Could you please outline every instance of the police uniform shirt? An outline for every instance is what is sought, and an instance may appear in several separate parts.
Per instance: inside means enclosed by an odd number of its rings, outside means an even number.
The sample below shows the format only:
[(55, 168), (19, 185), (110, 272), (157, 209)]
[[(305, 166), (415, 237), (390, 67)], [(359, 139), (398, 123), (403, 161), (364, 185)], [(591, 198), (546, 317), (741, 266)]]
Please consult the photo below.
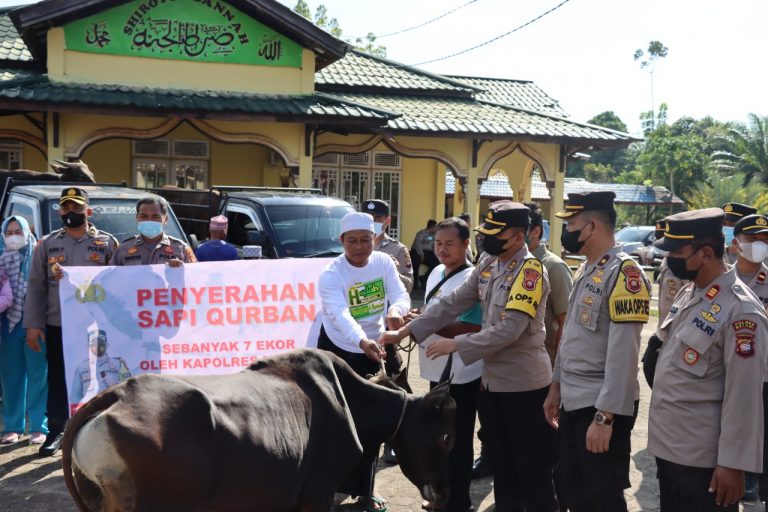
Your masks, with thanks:
[(553, 365), (556, 355), (557, 349), (555, 337), (559, 327), (558, 316), (568, 312), (568, 302), (573, 286), (573, 278), (571, 270), (564, 261), (553, 253), (547, 250), (545, 245), (541, 244), (533, 251), (533, 255), (539, 259), (547, 270), (551, 291), (546, 304), (546, 313), (545, 318), (546, 332), (545, 345)]
[(591, 407), (616, 414), (632, 416), (635, 402), (639, 397), (639, 386), (637, 378), (641, 331), (649, 316), (650, 283), (642, 270), (631, 257), (616, 246), (591, 266), (585, 261), (576, 272), (564, 329), (556, 359), (553, 380), (561, 383), (561, 401), (566, 412)]
[(57, 263), (62, 266), (102, 266), (111, 264), (118, 244), (113, 236), (90, 225), (82, 239), (76, 239), (69, 235), (64, 228), (53, 232), (41, 239), (35, 247), (29, 274), (28, 286), (24, 309), (24, 328), (44, 328), (46, 324), (61, 327), (61, 316), (59, 300), (59, 281), (55, 279), (52, 268)]
[(757, 272), (749, 276), (741, 275), (738, 270), (738, 267), (735, 267), (737, 275), (757, 296), (765, 309), (768, 310), (768, 266), (763, 262)]
[(654, 456), (681, 465), (711, 469), (718, 465), (735, 469), (760, 473), (762, 466), (763, 424), (762, 379), (767, 343), (768, 319), (762, 306), (732, 268), (703, 289), (696, 289), (693, 282), (686, 284), (676, 298), (662, 327), (663, 345), (659, 353), (649, 414), (648, 449)]
[(551, 384), (551, 363), (545, 348), (545, 306), (550, 290), (547, 274), (542, 264), (524, 247), (506, 262), (501, 262), (497, 257), (484, 254), (468, 279), (449, 295), (442, 299), (438, 307), (431, 308), (408, 324), (415, 339), (421, 341), (453, 320), (480, 300), (483, 308), (482, 331), (455, 336), (458, 354), (465, 366), (484, 359), (483, 384), (491, 392), (520, 392), (540, 389)]
[(105, 354), (96, 358), (93, 369), (90, 359), (82, 361), (77, 367), (74, 373), (72, 393), (72, 402), (79, 403), (91, 390), (95, 394), (121, 382), (132, 376), (124, 360), (119, 357), (111, 357)]
[(382, 252), (391, 256), (397, 263), (397, 269), (401, 280), (407, 292), (411, 292), (414, 280), (412, 263), (409, 251), (406, 245), (391, 238), (385, 232), (380, 240), (375, 243), (374, 250)]
[(192, 263), (197, 261), (190, 247), (182, 241), (164, 234), (156, 244), (147, 243), (139, 233), (123, 241), (115, 254), (112, 264), (117, 266), (134, 265), (146, 265), (166, 263), (173, 259), (178, 259), (186, 263)]
[(659, 317), (657, 327), (657, 336), (660, 337), (659, 333), (662, 324), (666, 318), (677, 294), (687, 282), (678, 278), (669, 270), (666, 257), (662, 261), (659, 270), (659, 274), (657, 280), (659, 289), (658, 306)]

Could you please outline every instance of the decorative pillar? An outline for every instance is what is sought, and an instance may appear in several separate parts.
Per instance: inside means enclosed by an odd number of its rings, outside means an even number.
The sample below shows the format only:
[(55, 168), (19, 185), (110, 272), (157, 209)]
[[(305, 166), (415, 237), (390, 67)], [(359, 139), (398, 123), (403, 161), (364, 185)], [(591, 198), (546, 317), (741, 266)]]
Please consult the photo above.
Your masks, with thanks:
[(315, 142), (314, 138), (315, 132), (312, 126), (306, 124), (301, 143), (302, 149), (299, 156), (299, 165), (298, 188), (312, 188), (312, 173), (313, 157)]
[(562, 249), (560, 239), (562, 231), (563, 220), (555, 216), (555, 213), (564, 210), (564, 194), (565, 162), (566, 154), (564, 146), (560, 145), (559, 163), (554, 182), (547, 181), (547, 185), (550, 195), (550, 219), (549, 217), (550, 226), (549, 249), (557, 255), (561, 255)]

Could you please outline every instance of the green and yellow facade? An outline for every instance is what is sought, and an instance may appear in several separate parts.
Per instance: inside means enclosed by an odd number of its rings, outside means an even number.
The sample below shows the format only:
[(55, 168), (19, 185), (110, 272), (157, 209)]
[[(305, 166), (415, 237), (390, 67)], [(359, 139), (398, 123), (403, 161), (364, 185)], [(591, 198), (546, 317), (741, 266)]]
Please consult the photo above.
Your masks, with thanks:
[[(126, 182), (134, 186), (172, 185), (197, 188), (218, 185), (314, 187), (356, 203), (373, 196), (391, 201), (395, 209), (395, 234), (408, 244), (429, 219), (450, 213), (471, 212), (476, 220), (480, 214), (479, 186), (492, 170), (504, 170), (517, 200), (530, 200), (532, 172), (537, 168), (556, 202), (563, 197), (564, 169), (568, 155), (578, 150), (624, 147), (633, 140), (626, 134), (569, 120), (553, 100), (531, 82), (436, 75), (398, 63), (361, 54), (273, 0), (49, 0), (0, 14), (0, 164), (43, 171), (53, 159), (82, 158), (101, 182)], [(456, 176), (457, 191), (446, 204), (445, 170)], [(553, 222), (552, 241), (559, 241), (559, 222)]]

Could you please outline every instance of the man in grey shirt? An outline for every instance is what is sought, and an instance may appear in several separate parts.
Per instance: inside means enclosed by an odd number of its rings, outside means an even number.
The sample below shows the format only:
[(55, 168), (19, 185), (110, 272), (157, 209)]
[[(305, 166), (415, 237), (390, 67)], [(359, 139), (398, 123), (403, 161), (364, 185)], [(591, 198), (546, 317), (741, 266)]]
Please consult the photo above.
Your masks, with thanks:
[(544, 405), (546, 416), (552, 425), (559, 428), (560, 451), (559, 468), (565, 501), (571, 512), (626, 511), (626, 504), (623, 492), (629, 485), (630, 436), (638, 410), (639, 386), (637, 377), (641, 330), (649, 315), (650, 282), (632, 257), (615, 244), (614, 234), (616, 214), (613, 204), (615, 193), (607, 192), (570, 193), (566, 210), (556, 215), (568, 221), (561, 238), (565, 250), (587, 257), (576, 273), (562, 338), (556, 358), (552, 384)]

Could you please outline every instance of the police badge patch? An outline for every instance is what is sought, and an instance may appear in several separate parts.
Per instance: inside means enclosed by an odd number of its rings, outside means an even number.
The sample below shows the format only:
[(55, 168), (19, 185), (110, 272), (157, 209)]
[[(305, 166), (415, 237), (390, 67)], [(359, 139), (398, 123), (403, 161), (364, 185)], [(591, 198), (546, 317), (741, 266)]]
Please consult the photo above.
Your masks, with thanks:
[(754, 346), (754, 335), (749, 333), (743, 333), (739, 332), (741, 333), (736, 333), (736, 354), (744, 358), (752, 357), (755, 353)]
[(541, 278), (541, 273), (537, 270), (530, 268), (523, 268), (523, 287), (525, 290), (532, 291), (536, 289), (536, 285), (537, 281)]
[(686, 364), (690, 365), (694, 365), (699, 359), (699, 355), (697, 351), (691, 348), (689, 348), (684, 351), (683, 357)]

